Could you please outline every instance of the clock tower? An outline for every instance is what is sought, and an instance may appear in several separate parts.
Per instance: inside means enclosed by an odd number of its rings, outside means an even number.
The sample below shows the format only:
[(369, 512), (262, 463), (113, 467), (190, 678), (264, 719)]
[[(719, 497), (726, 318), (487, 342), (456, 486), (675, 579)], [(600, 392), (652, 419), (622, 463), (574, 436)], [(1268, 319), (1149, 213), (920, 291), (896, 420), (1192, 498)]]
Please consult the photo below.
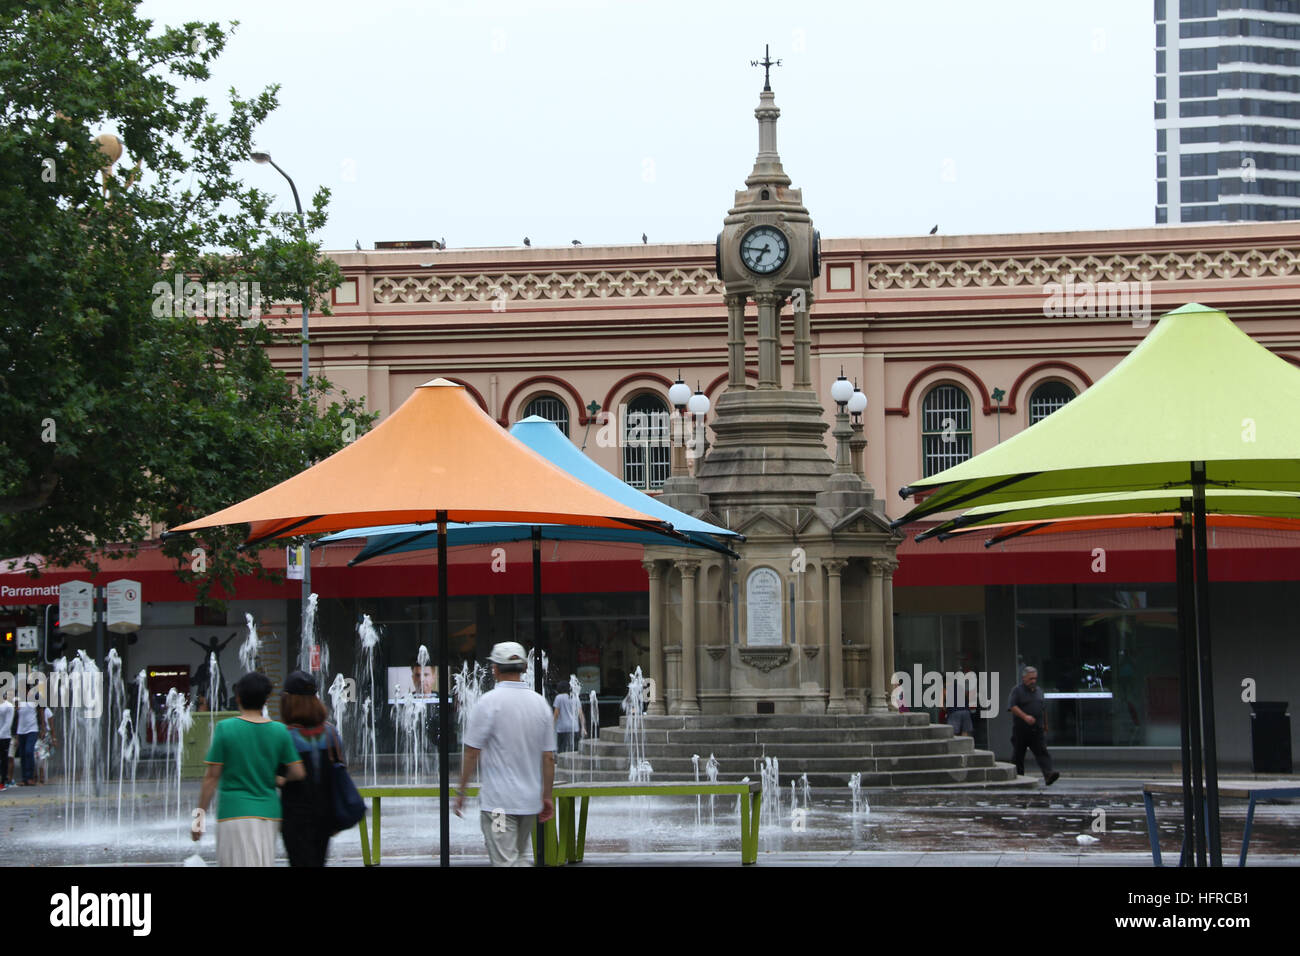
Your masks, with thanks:
[(842, 405), (837, 416), (835, 461), (826, 449), (827, 401), (840, 366), (814, 360), (810, 313), (820, 266), (819, 238), (799, 189), (793, 188), (776, 149), (778, 110), (767, 74), (774, 62), (764, 55), (765, 81), (757, 110), (759, 149), (752, 169), (725, 218), (716, 245), (716, 270), (724, 285), (727, 322), (728, 383), (709, 418), (714, 441), (691, 475), (678, 474), (664, 484), (661, 501), (743, 534), (734, 558), (714, 554), (692, 555), (648, 545), (650, 673), (666, 690), (649, 704), (649, 715), (888, 713), (887, 676), (892, 673), (892, 575), (899, 538), (891, 532), (880, 505), (850, 457), (851, 441), (865, 447), (865, 435), (851, 430)]
[[(812, 509), (835, 467), (823, 444), (824, 407), (812, 384), (810, 316), (814, 282), (820, 273), (819, 237), (802, 197), (783, 168), (777, 148), (777, 121), (780, 115), (768, 77), (773, 61), (764, 55), (765, 82), (755, 114), (759, 133), (758, 153), (744, 189), (738, 191), (716, 242), (716, 271), (724, 283), (728, 315), (728, 388), (718, 401), (712, 425), (716, 441), (695, 472), (712, 512), (743, 510), (761, 504), (779, 509)], [(746, 311), (751, 301), (756, 309), (757, 366), (752, 387), (747, 381), (748, 351)], [(782, 373), (787, 328), (792, 348), (788, 381)]]

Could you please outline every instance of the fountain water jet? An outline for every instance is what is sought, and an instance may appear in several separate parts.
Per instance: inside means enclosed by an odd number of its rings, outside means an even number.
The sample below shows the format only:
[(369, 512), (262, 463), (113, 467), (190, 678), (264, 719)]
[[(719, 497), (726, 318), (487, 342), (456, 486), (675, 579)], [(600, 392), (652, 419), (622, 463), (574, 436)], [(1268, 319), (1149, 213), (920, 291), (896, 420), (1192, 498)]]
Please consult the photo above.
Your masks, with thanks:
[(245, 641), (240, 647), (238, 655), (241, 665), (246, 673), (256, 671), (261, 647), (261, 642), (258, 635), (255, 621), (251, 613), (246, 613), (247, 636)]
[(628, 751), (629, 781), (636, 783), (650, 782), (653, 769), (646, 757), (643, 703), (643, 696), (646, 685), (639, 665), (630, 676), (627, 693), (621, 705), (623, 711), (627, 716), (627, 745)]
[(359, 677), (362, 684), (358, 695), (362, 698), (361, 716), (362, 720), (360, 728), (362, 761), (363, 768), (368, 754), (371, 762), (371, 785), (377, 784), (377, 761), (375, 723), (375, 702), (378, 691), (375, 681), (375, 652), (380, 640), (380, 633), (371, 620), (370, 616), (365, 614), (357, 629), (360, 652), (359, 656), (361, 665)]

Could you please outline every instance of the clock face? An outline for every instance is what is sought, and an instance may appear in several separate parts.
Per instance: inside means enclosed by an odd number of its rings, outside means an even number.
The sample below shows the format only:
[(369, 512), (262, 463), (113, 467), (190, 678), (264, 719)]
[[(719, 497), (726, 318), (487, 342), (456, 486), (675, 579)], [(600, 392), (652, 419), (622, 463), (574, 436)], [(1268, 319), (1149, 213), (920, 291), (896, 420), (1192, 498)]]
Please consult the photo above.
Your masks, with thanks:
[(741, 239), (740, 251), (742, 262), (750, 271), (760, 275), (768, 275), (774, 273), (784, 265), (789, 255), (789, 241), (783, 232), (776, 227), (763, 225), (755, 227), (744, 234)]

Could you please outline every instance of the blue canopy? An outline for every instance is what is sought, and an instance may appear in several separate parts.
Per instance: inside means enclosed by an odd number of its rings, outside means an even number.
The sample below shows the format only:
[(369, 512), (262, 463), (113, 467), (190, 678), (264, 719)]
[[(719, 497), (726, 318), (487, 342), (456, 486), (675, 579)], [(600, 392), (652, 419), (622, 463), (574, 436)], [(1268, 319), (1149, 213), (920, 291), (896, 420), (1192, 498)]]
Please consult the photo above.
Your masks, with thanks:
[[(532, 415), (516, 423), (510, 430), (511, 435), (574, 477), (620, 503), (670, 523), (681, 539), (675, 541), (660, 534), (632, 529), (596, 528), (524, 523), (448, 523), (448, 547), (527, 540), (538, 526), (544, 539), (594, 541), (703, 548), (735, 556), (722, 539), (744, 540), (738, 533), (711, 524), (670, 507), (623, 482), (587, 457), (551, 421)], [(366, 537), (367, 544), (349, 564), (356, 564), (381, 555), (436, 548), (436, 525), (425, 523), (358, 528), (325, 536), (314, 543), (320, 545)]]

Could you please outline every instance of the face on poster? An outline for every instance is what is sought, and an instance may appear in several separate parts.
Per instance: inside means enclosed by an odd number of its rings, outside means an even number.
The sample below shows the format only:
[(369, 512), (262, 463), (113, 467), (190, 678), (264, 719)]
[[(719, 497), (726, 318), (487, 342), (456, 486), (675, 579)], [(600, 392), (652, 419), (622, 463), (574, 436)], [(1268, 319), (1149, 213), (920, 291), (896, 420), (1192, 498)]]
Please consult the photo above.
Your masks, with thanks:
[(405, 697), (414, 696), (427, 702), (437, 702), (437, 668), (431, 665), (416, 665), (402, 667), (389, 667), (387, 671), (388, 693), (388, 704), (394, 704), (399, 694)]

